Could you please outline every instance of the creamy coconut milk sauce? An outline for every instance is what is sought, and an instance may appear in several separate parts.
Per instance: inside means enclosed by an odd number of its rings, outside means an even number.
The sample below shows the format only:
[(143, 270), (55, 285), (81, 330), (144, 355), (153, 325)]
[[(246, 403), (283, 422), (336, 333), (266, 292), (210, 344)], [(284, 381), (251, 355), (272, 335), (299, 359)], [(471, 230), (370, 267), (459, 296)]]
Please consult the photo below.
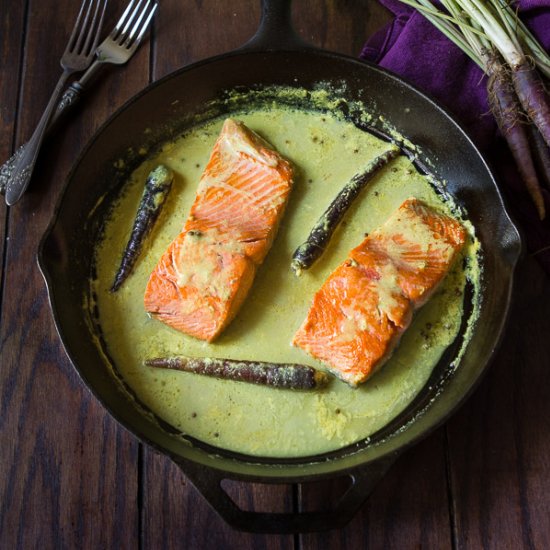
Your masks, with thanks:
[[(166, 144), (157, 156), (147, 159), (133, 175), (121, 200), (114, 208), (97, 251), (97, 279), (93, 282), (105, 342), (119, 372), (144, 404), (177, 429), (212, 445), (252, 455), (279, 457), (307, 456), (334, 450), (369, 436), (399, 414), (421, 390), (443, 351), (454, 340), (460, 325), (466, 276), (476, 279), (478, 242), (472, 237), (464, 254), (469, 260), (460, 259), (432, 299), (418, 312), (389, 363), (357, 390), (334, 378), (325, 390), (313, 392), (294, 392), (145, 367), (144, 358), (181, 354), (202, 357), (219, 357), (302, 363), (322, 368), (322, 365), (289, 343), (305, 317), (313, 295), (327, 277), (363, 239), (365, 234), (377, 227), (407, 198), (413, 196), (451, 214), (452, 205), (443, 201), (426, 178), (418, 173), (406, 157), (398, 158), (372, 181), (346, 216), (322, 258), (298, 279), (289, 268), (292, 254), (340, 188), (375, 157), (388, 148), (388, 144), (332, 115), (275, 107), (234, 116), (262, 136), (295, 165), (295, 183), (273, 248), (260, 268), (251, 291), (238, 315), (217, 341), (210, 344), (186, 336), (149, 317), (144, 310), (143, 296), (148, 277), (166, 248), (182, 228), (196, 193), (197, 185), (223, 121), (218, 120), (199, 127), (174, 142)], [(175, 170), (176, 179), (168, 201), (131, 275), (117, 293), (108, 292), (129, 235), (146, 176), (160, 162)]]

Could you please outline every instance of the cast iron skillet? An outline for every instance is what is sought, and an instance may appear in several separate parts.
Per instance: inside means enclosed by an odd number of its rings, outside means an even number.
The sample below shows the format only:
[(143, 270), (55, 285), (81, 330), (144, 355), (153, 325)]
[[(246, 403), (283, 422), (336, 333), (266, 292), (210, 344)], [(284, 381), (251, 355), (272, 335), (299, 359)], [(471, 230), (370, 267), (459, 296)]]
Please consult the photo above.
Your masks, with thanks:
[[(398, 455), (445, 420), (472, 390), (496, 349), (508, 311), (515, 265), (520, 253), (520, 236), (506, 213), (499, 191), (487, 165), (466, 134), (441, 107), (407, 83), (384, 70), (352, 58), (318, 50), (303, 44), (290, 27), (290, 0), (263, 0), (262, 19), (258, 33), (240, 50), (199, 62), (176, 72), (148, 87), (115, 113), (95, 135), (73, 168), (52, 222), (41, 243), (38, 260), (46, 282), (57, 328), (67, 353), (85, 384), (120, 423), (141, 440), (174, 459), (217, 512), (233, 527), (256, 532), (301, 532), (327, 529), (345, 525)], [(175, 436), (151, 415), (145, 414), (130, 392), (124, 390), (97, 345), (97, 332), (82, 306), (89, 291), (93, 251), (105, 215), (128, 173), (113, 168), (116, 159), (125, 156), (129, 170), (139, 161), (132, 155), (148, 140), (172, 137), (192, 114), (204, 111), (204, 105), (228, 89), (246, 89), (266, 85), (299, 86), (310, 90), (320, 81), (347, 85), (341, 95), (350, 100), (361, 100), (392, 123), (401, 134), (420, 147), (433, 164), (433, 172), (448, 183), (448, 191), (465, 207), (483, 246), (483, 275), (482, 306), (478, 323), (456, 370), (448, 369), (459, 342), (451, 348), (435, 370), (425, 389), (404, 413), (369, 440), (320, 456), (286, 460), (257, 458), (229, 452)], [(329, 477), (350, 476), (351, 486), (332, 510), (292, 514), (258, 513), (239, 509), (221, 488), (222, 479), (274, 483), (304, 482)]]

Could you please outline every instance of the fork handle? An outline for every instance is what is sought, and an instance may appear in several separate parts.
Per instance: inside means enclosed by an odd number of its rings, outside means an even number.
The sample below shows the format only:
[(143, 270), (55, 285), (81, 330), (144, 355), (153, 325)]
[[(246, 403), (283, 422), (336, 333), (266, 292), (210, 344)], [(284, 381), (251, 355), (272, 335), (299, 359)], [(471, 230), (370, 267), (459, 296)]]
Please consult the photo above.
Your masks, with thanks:
[[(71, 110), (74, 105), (78, 102), (83, 89), (78, 82), (72, 82), (63, 94), (46, 128), (44, 138), (51, 134), (53, 130), (66, 113)], [(26, 142), (17, 149), (13, 155), (0, 166), (0, 194), (5, 194), (7, 185), (9, 181), (13, 176), (15, 168), (29, 142)]]
[[(63, 94), (57, 105), (57, 107), (47, 125), (45, 137), (51, 133), (59, 122), (79, 101), (82, 93), (85, 89), (99, 73), (99, 69), (105, 67), (105, 63), (100, 60), (95, 60), (78, 81), (71, 83)], [(0, 194), (5, 194), (7, 185), (14, 172), (15, 166), (23, 152), (23, 149), (27, 147), (28, 142), (19, 147), (13, 155), (5, 162), (0, 167)]]
[(84, 73), (80, 79), (70, 84), (62, 96), (47, 128), (47, 134), (51, 131), (58, 122), (62, 116), (70, 110), (77, 103), (80, 98), (81, 94), (97, 75), (100, 69), (106, 66), (102, 60), (96, 59), (88, 69)]
[(62, 90), (68, 78), (73, 71), (64, 70), (52, 94), (45, 110), (32, 136), (25, 146), (16, 153), (16, 158), (6, 185), (5, 196), (6, 204), (9, 206), (14, 205), (21, 197), (29, 184), (45, 133), (57, 103)]

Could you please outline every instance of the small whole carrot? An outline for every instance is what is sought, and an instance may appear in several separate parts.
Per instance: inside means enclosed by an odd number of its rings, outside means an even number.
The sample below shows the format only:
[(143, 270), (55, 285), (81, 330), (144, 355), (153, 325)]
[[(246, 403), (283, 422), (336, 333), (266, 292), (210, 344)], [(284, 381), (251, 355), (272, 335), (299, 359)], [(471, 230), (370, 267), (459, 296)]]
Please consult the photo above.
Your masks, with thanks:
[(526, 113), (536, 126), (548, 146), (550, 147), (550, 102), (542, 80), (535, 67), (529, 60), (523, 59), (517, 66), (513, 67), (512, 74), (512, 79), (516, 93)]
[(546, 185), (550, 191), (550, 149), (546, 143), (538, 130), (534, 125), (530, 126), (533, 156), (538, 169), (538, 173), (540, 174), (540, 178)]
[(521, 176), (532, 199), (541, 220), (545, 218), (545, 206), (536, 169), (531, 151), (527, 126), (522, 118), (522, 108), (514, 92), (513, 84), (509, 72), (504, 67), (498, 56), (495, 52), (484, 52), (484, 59), (486, 63), (486, 70), (489, 78), (487, 86), (489, 100), (493, 114), (498, 125), (509, 146)]
[(291, 266), (298, 276), (302, 270), (309, 268), (322, 254), (326, 248), (331, 237), (343, 217), (359, 194), (378, 171), (401, 153), (400, 148), (394, 147), (383, 153), (370, 162), (364, 171), (355, 175), (339, 192), (312, 229), (306, 241), (297, 248), (293, 255)]
[(131, 272), (140, 253), (144, 241), (158, 217), (172, 185), (174, 175), (170, 169), (163, 165), (158, 165), (147, 177), (129, 240), (123, 254), (120, 265), (111, 288), (111, 292), (117, 291)]
[(309, 366), (297, 364), (275, 363), (214, 358), (196, 358), (180, 356), (146, 359), (145, 365), (151, 367), (177, 370), (229, 380), (240, 381), (279, 388), (298, 390), (311, 390), (320, 388), (328, 383), (328, 375)]

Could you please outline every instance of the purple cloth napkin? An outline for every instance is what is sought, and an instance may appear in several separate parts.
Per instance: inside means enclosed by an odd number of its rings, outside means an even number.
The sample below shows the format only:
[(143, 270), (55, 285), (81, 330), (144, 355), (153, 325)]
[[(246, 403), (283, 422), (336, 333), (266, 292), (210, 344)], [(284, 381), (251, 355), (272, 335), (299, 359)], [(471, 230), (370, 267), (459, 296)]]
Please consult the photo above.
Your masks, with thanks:
[[(394, 21), (371, 37), (362, 50), (361, 57), (397, 73), (437, 100), (454, 114), (456, 119), (460, 121), (490, 164), (505, 196), (511, 213), (522, 230), (528, 253), (536, 257), (550, 276), (550, 191), (541, 181), (547, 212), (546, 219), (541, 223), (520, 178), (504, 139), (499, 133), (495, 122), (489, 111), (486, 89), (486, 81), (482, 71), (458, 48), (421, 15), (410, 7), (396, 0), (379, 0), (382, 4), (395, 14)], [(546, 50), (550, 51), (550, 0), (522, 0), (520, 4), (521, 17)]]

